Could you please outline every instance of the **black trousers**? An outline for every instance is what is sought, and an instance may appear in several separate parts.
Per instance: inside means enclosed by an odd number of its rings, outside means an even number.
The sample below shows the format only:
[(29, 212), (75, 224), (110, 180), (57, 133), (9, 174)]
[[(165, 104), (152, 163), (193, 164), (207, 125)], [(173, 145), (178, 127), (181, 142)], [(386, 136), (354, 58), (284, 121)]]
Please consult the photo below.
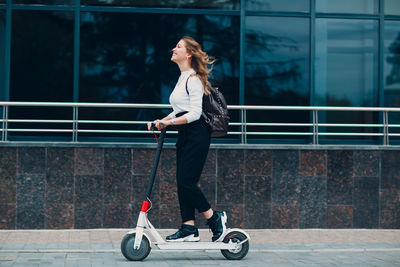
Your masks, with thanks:
[(202, 116), (199, 120), (186, 124), (178, 126), (178, 140), (176, 144), (177, 172), (177, 183), (178, 193), (182, 222), (190, 220), (195, 220), (195, 212), (196, 208), (200, 213), (207, 211), (211, 206), (198, 186), (198, 183), (208, 154), (210, 143), (210, 133)]

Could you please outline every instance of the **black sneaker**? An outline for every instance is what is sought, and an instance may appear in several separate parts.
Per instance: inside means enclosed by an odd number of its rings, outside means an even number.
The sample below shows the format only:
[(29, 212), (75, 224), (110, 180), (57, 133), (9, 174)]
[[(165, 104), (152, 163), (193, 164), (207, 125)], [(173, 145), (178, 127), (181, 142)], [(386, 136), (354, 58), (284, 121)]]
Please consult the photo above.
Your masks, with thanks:
[(222, 241), (222, 238), (223, 234), (226, 230), (227, 215), (226, 212), (213, 211), (216, 216), (215, 217), (217, 218), (211, 218), (212, 221), (208, 221), (207, 223), (209, 227), (213, 233), (212, 241), (214, 242), (218, 241)]
[(185, 242), (183, 241), (190, 242), (195, 242), (200, 241), (198, 229), (196, 226), (187, 225), (183, 224), (179, 230), (175, 233), (166, 237), (166, 241), (171, 242)]

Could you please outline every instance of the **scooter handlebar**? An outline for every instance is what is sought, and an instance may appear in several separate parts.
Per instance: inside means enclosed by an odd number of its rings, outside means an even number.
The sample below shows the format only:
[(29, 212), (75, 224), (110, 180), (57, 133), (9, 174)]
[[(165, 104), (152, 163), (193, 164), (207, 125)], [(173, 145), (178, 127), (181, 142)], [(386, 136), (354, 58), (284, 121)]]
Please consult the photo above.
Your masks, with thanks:
[[(157, 130), (156, 125), (153, 121), (151, 124), (150, 130), (151, 129), (153, 131)], [(162, 123), (158, 124), (161, 126), (159, 127), (164, 127), (164, 124)]]

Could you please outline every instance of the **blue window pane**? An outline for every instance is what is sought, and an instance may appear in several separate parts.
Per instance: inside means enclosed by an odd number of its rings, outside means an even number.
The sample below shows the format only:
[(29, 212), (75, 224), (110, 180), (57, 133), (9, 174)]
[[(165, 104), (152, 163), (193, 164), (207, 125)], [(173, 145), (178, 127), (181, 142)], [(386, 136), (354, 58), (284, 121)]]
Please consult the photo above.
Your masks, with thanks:
[[(384, 29), (384, 106), (389, 107), (400, 107), (400, 21), (385, 21)], [(394, 112), (389, 114), (389, 124), (400, 124), (400, 113)], [(388, 132), (399, 134), (400, 130), (399, 128), (391, 127)], [(391, 141), (398, 140), (400, 139), (399, 137), (391, 137)]]
[(400, 107), (400, 21), (385, 21), (384, 44), (384, 68), (385, 90), (385, 101), (384, 105), (389, 106)]
[(276, 11), (299, 12), (309, 12), (310, 0), (250, 0), (246, 1), (246, 10), (257, 11)]
[(13, 11), (12, 16), (11, 72), (10, 81), (10, 96), (12, 101), (72, 101), (73, 83), (74, 12), (34, 11)]
[[(245, 105), (284, 105), (305, 106), (309, 105), (309, 19), (303, 18), (252, 17), (246, 17), (246, 43), (245, 66)], [(286, 111), (274, 112), (269, 111), (267, 112), (248, 112), (248, 122), (308, 122), (309, 118), (308, 112), (284, 112)], [(307, 129), (290, 129), (296, 132)], [(271, 128), (266, 128), (265, 131), (271, 131)]]
[[(92, 13), (84, 11), (81, 15), (81, 25), (79, 102), (131, 103), (169, 103), (169, 97), (180, 74), (178, 66), (170, 61), (172, 49), (182, 36), (189, 35), (196, 39), (208, 54), (217, 58), (213, 68), (211, 81), (214, 86), (220, 87), (226, 98), (228, 104), (238, 104), (239, 86), (239, 54), (240, 18), (235, 16), (140, 14)], [(153, 120), (166, 114), (155, 113), (159, 110), (134, 110), (130, 115), (125, 112), (120, 113), (119, 119), (134, 120)], [(88, 117), (92, 116), (106, 118), (109, 114), (91, 111), (80, 111), (80, 115)]]
[[(378, 21), (335, 19), (317, 19), (316, 24), (316, 47), (315, 70), (315, 87), (314, 104), (318, 106), (365, 106), (369, 107), (378, 106)], [(365, 112), (321, 112), (319, 115), (320, 122), (341, 123), (378, 123), (377, 114), (373, 114)], [(345, 131), (356, 132), (372, 133), (376, 130), (369, 128), (346, 128)], [(343, 128), (320, 128), (321, 132), (339, 132), (344, 131)], [(374, 139), (369, 137), (363, 138), (358, 136), (353, 138), (359, 139)]]
[(42, 5), (73, 5), (75, 4), (75, 0), (12, 0), (12, 3), (15, 4), (25, 4)]
[(240, 8), (240, 0), (221, 0), (217, 1), (191, 0), (81, 0), (81, 5), (89, 5), (112, 6), (122, 6), (143, 7), (166, 8), (194, 8), (217, 9), (226, 9), (235, 10)]
[[(74, 16), (74, 12), (36, 11), (25, 11), (15, 10), (12, 14), (12, 28), (10, 90), (10, 101), (72, 102), (73, 88)], [(70, 108), (29, 107), (10, 107), (10, 119), (72, 119), (72, 112)], [(42, 140), (47, 135), (64, 140), (71, 140), (71, 133), (43, 133), (27, 134), (20, 132), (10, 132), (10, 140), (30, 139), (34, 135), (35, 140)], [(46, 129), (71, 129), (70, 123), (56, 124), (32, 123), (28, 124), (20, 123), (9, 123), (9, 129), (22, 129), (27, 128)]]
[(387, 15), (400, 15), (400, 1), (398, 0), (385, 0), (384, 5), (384, 13)]
[(371, 14), (378, 13), (379, 9), (379, 0), (333, 0), (335, 1), (329, 0), (316, 0), (316, 12), (337, 13), (350, 13), (367, 14)]
[(316, 26), (316, 41), (315, 82), (316, 104), (324, 106), (326, 105), (335, 106), (377, 106), (378, 70), (378, 21), (334, 19), (317, 19)]
[(0, 11), (0, 101), (8, 100), (6, 98), (7, 92), (5, 86), (5, 34), (5, 27), (6, 29), (5, 20), (5, 13), (4, 11)]

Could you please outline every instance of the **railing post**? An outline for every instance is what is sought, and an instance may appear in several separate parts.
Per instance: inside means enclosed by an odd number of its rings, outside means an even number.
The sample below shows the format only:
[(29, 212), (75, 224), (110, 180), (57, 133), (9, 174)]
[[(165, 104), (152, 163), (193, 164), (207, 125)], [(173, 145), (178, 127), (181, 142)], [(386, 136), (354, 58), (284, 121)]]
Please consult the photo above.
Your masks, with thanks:
[(317, 110), (313, 110), (313, 143), (314, 145), (318, 145), (319, 144), (318, 135), (318, 112)]
[(383, 137), (383, 145), (389, 145), (389, 130), (388, 123), (388, 113), (387, 111), (383, 111), (383, 132), (384, 136)]
[(73, 106), (73, 136), (72, 140), (73, 142), (77, 142), (78, 140), (78, 106)]
[(7, 141), (8, 137), (7, 138), (8, 124), (8, 106), (5, 104), (3, 107), (3, 115), (2, 132), (2, 142), (3, 142)]
[(246, 116), (246, 111), (245, 109), (241, 109), (241, 144), (246, 144), (247, 142), (247, 133)]

